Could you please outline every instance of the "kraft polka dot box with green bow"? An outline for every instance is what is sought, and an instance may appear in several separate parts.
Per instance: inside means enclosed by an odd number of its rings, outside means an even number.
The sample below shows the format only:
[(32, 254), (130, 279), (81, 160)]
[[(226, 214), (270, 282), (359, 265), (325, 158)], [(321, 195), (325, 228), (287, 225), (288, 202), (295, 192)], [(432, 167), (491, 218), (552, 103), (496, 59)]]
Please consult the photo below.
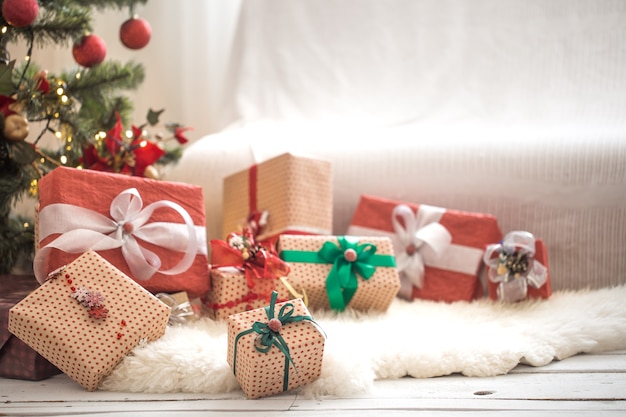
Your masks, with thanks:
[(287, 279), (294, 288), (301, 288), (308, 298), (308, 307), (314, 311), (318, 309), (342, 311), (348, 308), (361, 311), (386, 311), (397, 294), (400, 287), (400, 283), (391, 242), (389, 237), (280, 235), (278, 242), (278, 255), (289, 264), (290, 269)]
[(276, 302), (278, 294), (275, 290), (271, 296), (269, 304), (265, 307), (234, 314), (228, 317), (228, 352), (227, 361), (246, 396), (251, 399), (264, 397), (295, 389), (320, 378), (326, 337), (300, 298), (280, 303)]
[(95, 390), (103, 378), (108, 375), (127, 353), (140, 343), (156, 340), (164, 334), (170, 314), (169, 307), (94, 251), (87, 251), (72, 262), (51, 274), (45, 282), (9, 310), (9, 331), (89, 391)]

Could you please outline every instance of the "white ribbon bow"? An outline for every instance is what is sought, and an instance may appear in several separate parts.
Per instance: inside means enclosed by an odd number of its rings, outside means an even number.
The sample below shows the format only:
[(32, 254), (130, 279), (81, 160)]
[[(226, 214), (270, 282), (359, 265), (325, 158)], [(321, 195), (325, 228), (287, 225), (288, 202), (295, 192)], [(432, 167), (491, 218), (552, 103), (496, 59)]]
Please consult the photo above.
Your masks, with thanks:
[(406, 275), (414, 285), (419, 288), (423, 286), (425, 266), (429, 260), (438, 258), (447, 250), (451, 243), (452, 237), (449, 231), (438, 222), (445, 209), (421, 204), (416, 216), (408, 205), (401, 204), (395, 207), (392, 213), (392, 221), (396, 236), (400, 246), (396, 254), (396, 262), (398, 270)]
[[(547, 280), (547, 268), (542, 264), (534, 259), (535, 249), (535, 238), (531, 233), (524, 231), (512, 231), (507, 234), (501, 243), (488, 245), (483, 256), (483, 261), (489, 268), (488, 277), (490, 281), (500, 284), (498, 290), (498, 298), (507, 301), (516, 301), (526, 296), (526, 288), (528, 284), (538, 289), (545, 284)], [(528, 270), (516, 279), (508, 270), (503, 273), (498, 273), (499, 255), (502, 253), (512, 253), (516, 251), (527, 256), (529, 264)], [(514, 280), (517, 282), (515, 292), (519, 295), (506, 295), (504, 285)], [(515, 287), (511, 284), (511, 291)]]
[[(192, 264), (197, 253), (207, 253), (205, 233), (205, 227), (196, 227), (187, 211), (179, 204), (166, 200), (156, 201), (143, 208), (143, 202), (137, 189), (130, 188), (123, 191), (114, 198), (110, 207), (110, 218), (89, 209), (68, 204), (52, 204), (43, 208), (39, 214), (39, 237), (40, 241), (52, 234), (61, 234), (58, 238), (38, 250), (34, 260), (34, 272), (38, 281), (43, 282), (46, 277), (46, 263), (51, 249), (55, 248), (68, 253), (82, 253), (90, 249), (96, 251), (119, 248), (134, 277), (139, 280), (147, 280), (157, 272), (168, 275), (174, 275), (186, 271)], [(166, 249), (182, 252), (183, 256), (178, 263), (168, 270), (161, 270), (161, 260), (157, 254), (141, 246), (138, 239)], [(147, 223), (154, 211), (160, 208), (167, 208), (176, 211), (182, 218), (185, 223), (154, 222)]]

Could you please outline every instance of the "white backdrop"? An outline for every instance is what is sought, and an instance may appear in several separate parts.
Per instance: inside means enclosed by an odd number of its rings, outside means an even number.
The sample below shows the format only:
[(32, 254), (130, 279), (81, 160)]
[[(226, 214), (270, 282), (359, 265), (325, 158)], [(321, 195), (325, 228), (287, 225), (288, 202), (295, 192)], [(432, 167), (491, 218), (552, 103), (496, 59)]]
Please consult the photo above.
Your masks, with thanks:
[[(354, 118), (364, 116), (370, 121), (391, 124), (431, 121), (440, 124), (474, 121), (500, 122), (508, 125), (580, 123), (621, 127), (626, 119), (626, 24), (626, 2), (619, 0), (477, 0), (469, 3), (461, 0), (254, 0), (149, 0), (146, 5), (138, 6), (136, 12), (151, 23), (153, 34), (150, 44), (139, 52), (126, 49), (118, 40), (119, 27), (128, 16), (128, 10), (95, 12), (95, 32), (107, 42), (108, 58), (142, 62), (146, 68), (146, 79), (138, 91), (130, 93), (135, 103), (135, 120), (142, 122), (148, 109), (167, 109), (163, 117), (195, 128), (188, 136), (193, 140), (221, 130), (233, 121), (306, 118)], [(33, 60), (53, 72), (75, 64), (69, 48), (48, 47), (34, 53)], [(13, 58), (24, 56), (14, 51)]]
[[(128, 93), (135, 103), (134, 119), (138, 123), (142, 123), (149, 108), (158, 109), (166, 108), (162, 121), (176, 121), (195, 129), (187, 134), (191, 140), (221, 129), (224, 123), (220, 115), (224, 93), (224, 80), (231, 51), (233, 35), (240, 6), (240, 0), (186, 0), (182, 1), (162, 0), (149, 0), (147, 4), (138, 6), (135, 12), (150, 23), (152, 30), (151, 42), (142, 50), (129, 50), (119, 42), (119, 27), (129, 16), (128, 10), (94, 11), (94, 32), (104, 40), (107, 46), (107, 58), (126, 62), (131, 60), (145, 64), (146, 78), (138, 90)], [(54, 73), (77, 65), (71, 55), (71, 45), (65, 46), (46, 45), (44, 49), (35, 49), (32, 58), (39, 66)], [(20, 60), (24, 58), (25, 45), (9, 45), (12, 59)]]

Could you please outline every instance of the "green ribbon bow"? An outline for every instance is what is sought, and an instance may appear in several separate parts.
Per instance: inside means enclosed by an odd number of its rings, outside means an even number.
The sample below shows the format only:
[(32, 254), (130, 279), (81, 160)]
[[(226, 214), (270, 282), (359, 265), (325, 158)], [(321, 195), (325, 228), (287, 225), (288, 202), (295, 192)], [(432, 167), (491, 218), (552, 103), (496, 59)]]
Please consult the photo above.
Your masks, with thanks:
[(279, 328), (289, 323), (308, 321), (317, 324), (311, 316), (294, 315), (295, 309), (293, 303), (285, 303), (280, 309), (277, 316), (275, 318), (275, 306), (278, 294), (278, 291), (273, 291), (271, 296), (270, 305), (264, 308), (268, 319), (268, 323), (256, 322), (253, 323), (252, 328), (241, 332), (236, 337), (234, 343), (233, 371), (236, 376), (236, 367), (237, 347), (239, 339), (248, 334), (255, 332), (259, 335), (255, 340), (255, 349), (262, 353), (268, 353), (273, 346), (278, 348), (285, 356), (285, 360), (283, 378), (283, 391), (287, 391), (289, 378), (289, 364), (291, 363), (297, 371), (296, 366), (291, 357), (288, 345), (284, 339), (280, 334), (280, 329), (277, 331), (272, 329), (270, 323), (271, 319), (277, 319), (280, 323)]
[(396, 267), (395, 259), (393, 255), (376, 254), (377, 247), (371, 243), (358, 244), (358, 237), (348, 236), (337, 236), (339, 245), (326, 241), (320, 250), (316, 252), (285, 250), (280, 253), (280, 257), (287, 262), (301, 262), (306, 263), (329, 264), (333, 265), (326, 279), (326, 285), (329, 302), (331, 308), (338, 311), (343, 311), (352, 299), (358, 287), (358, 281), (357, 274), (366, 280), (372, 276), (378, 267)]

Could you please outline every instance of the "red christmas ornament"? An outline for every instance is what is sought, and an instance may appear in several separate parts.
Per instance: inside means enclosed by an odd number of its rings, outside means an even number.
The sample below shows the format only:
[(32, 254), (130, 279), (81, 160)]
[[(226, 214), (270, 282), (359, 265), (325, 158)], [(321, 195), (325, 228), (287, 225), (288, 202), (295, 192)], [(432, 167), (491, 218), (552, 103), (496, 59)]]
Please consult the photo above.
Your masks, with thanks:
[(4, 0), (2, 7), (2, 14), (5, 20), (11, 25), (15, 27), (23, 27), (31, 25), (37, 17), (39, 9), (37, 0)]
[(82, 66), (89, 68), (99, 64), (103, 62), (106, 55), (106, 44), (101, 38), (93, 34), (89, 34), (82, 37), (79, 41), (74, 44), (72, 51), (75, 61)]
[(151, 28), (149, 24), (146, 20), (134, 16), (123, 23), (120, 28), (120, 39), (123, 45), (130, 49), (140, 49), (144, 47), (149, 43), (151, 36)]

